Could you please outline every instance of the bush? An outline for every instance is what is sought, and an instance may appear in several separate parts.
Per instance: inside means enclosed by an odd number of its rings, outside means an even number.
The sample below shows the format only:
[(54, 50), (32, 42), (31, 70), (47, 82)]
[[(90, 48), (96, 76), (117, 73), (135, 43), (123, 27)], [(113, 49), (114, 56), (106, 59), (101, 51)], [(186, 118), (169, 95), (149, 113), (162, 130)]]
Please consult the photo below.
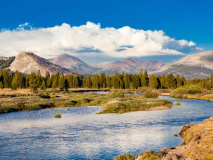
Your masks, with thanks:
[(178, 136), (176, 132), (175, 131), (174, 136), (178, 137), (176, 136)]
[(175, 105), (181, 105), (181, 103), (179, 102), (175, 102)]
[(180, 87), (176, 89), (171, 92), (170, 96), (176, 98), (184, 98), (186, 94), (198, 94), (203, 92), (203, 88), (199, 85), (192, 85), (190, 86), (186, 86)]
[(136, 156), (135, 156), (131, 154), (132, 155), (124, 154), (117, 157), (114, 157), (114, 160), (135, 160)]
[(61, 118), (61, 114), (55, 114), (54, 117), (57, 118)]
[(162, 155), (162, 153), (158, 152), (155, 153), (153, 150), (151, 150), (140, 154), (142, 160), (153, 160), (160, 159)]
[(50, 93), (39, 93), (39, 95), (38, 96), (42, 98), (47, 98), (47, 99), (51, 98), (49, 94)]
[(110, 95), (110, 98), (118, 98), (116, 97), (123, 98), (124, 96), (124, 91), (123, 93), (122, 89), (118, 90), (116, 93), (116, 91), (112, 91)]
[(158, 95), (157, 92), (156, 92), (151, 89), (147, 89), (149, 90), (146, 90), (144, 94), (145, 98), (157, 98)]
[(193, 86), (189, 86), (188, 90), (189, 94), (197, 94), (202, 92), (203, 90), (203, 88), (201, 86), (197, 85), (191, 85)]

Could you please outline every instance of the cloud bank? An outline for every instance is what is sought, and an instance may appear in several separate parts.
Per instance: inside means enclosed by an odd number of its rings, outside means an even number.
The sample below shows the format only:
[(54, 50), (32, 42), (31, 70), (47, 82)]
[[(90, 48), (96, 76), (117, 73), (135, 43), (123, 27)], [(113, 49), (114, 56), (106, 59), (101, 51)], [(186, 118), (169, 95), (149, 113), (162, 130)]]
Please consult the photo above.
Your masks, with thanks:
[(21, 24), (14, 30), (8, 30), (2, 29), (0, 33), (0, 56), (16, 56), (19, 52), (28, 51), (33, 52), (43, 57), (47, 58), (51, 58), (61, 54), (66, 53), (73, 55), (86, 56), (102, 56), (122, 58), (131, 57), (137, 57), (159, 55), (182, 55), (202, 49), (197, 47), (195, 43), (191, 41), (181, 40), (176, 40), (166, 35), (162, 30), (158, 31), (145, 31), (141, 29), (134, 29), (127, 26), (117, 29), (112, 27), (110, 28), (101, 28), (100, 24), (95, 24), (91, 22), (87, 22), (86, 25), (77, 26), (73, 26), (73, 27), (68, 24), (64, 23), (60, 26), (58, 26), (47, 28), (33, 28), (30, 24), (26, 22), (25, 24)]

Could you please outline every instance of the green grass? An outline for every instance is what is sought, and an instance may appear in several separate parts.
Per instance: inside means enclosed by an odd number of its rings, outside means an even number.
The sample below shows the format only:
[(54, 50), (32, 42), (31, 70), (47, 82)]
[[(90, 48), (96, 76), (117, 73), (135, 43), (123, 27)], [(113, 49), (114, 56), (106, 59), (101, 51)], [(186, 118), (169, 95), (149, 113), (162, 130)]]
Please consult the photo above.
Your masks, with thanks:
[(181, 105), (181, 102), (175, 102), (175, 105)]
[[(37, 94), (32, 94), (23, 96), (18, 94), (11, 97), (4, 96), (3, 98), (0, 98), (0, 113), (7, 113), (17, 111), (37, 110), (41, 109), (58, 108), (70, 107), (91, 106), (104, 106), (105, 108), (101, 113), (123, 113), (127, 112), (136, 111), (146, 110), (153, 107), (160, 106), (171, 106), (171, 102), (165, 100), (154, 98), (146, 98), (141, 95), (123, 95), (123, 91), (119, 89), (118, 93), (114, 92), (116, 96), (111, 96), (111, 93), (107, 94), (85, 93), (77, 93), (61, 91), (42, 91)], [(108, 103), (114, 101), (117, 103)]]
[(116, 157), (114, 157), (114, 160), (135, 160), (136, 157), (134, 155), (124, 154)]
[(54, 117), (57, 118), (61, 118), (61, 114), (55, 114)]
[(169, 106), (169, 108), (172, 104), (172, 102), (163, 99), (147, 98), (146, 98), (140, 95), (135, 95), (127, 96), (127, 94), (124, 98), (120, 98), (114, 99), (114, 101), (113, 103), (109, 103), (104, 106), (105, 107), (104, 110), (100, 111), (99, 114), (112, 113), (122, 113), (134, 111), (139, 111), (148, 110), (155, 107), (162, 106)]

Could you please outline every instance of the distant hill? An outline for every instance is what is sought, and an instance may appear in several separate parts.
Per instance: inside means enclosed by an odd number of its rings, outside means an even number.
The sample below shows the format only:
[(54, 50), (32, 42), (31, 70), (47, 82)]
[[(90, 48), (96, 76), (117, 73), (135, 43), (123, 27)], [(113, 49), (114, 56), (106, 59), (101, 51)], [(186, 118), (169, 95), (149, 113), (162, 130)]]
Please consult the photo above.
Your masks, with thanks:
[(87, 64), (76, 57), (72, 56), (68, 54), (63, 54), (55, 58), (50, 59), (49, 61), (53, 63), (61, 66), (65, 68), (70, 70), (72, 72), (76, 72), (85, 74), (88, 73), (86, 74), (91, 74), (97, 70), (97, 69)]
[(175, 75), (179, 74), (177, 75), (183, 76), (188, 79), (197, 78), (205, 78), (209, 76), (210, 76), (211, 72), (213, 72), (213, 51), (209, 51), (205, 52), (189, 55), (185, 57), (174, 63), (170, 64), (167, 65), (163, 67), (158, 71), (151, 73), (156, 75), (163, 74), (168, 75), (166, 74), (172, 73)]
[(161, 68), (167, 64), (162, 62), (146, 61), (140, 61), (133, 58), (127, 58), (122, 61), (108, 62), (103, 62), (96, 65), (94, 67), (102, 69), (102, 71), (109, 72), (114, 72), (116, 69), (120, 74), (123, 71), (127, 73), (139, 73), (140, 69), (147, 70), (149, 72), (155, 71)]
[(32, 53), (28, 52), (24, 52), (18, 54), (15, 59), (12, 63), (9, 68), (12, 71), (18, 71), (24, 73), (31, 74), (29, 73), (34, 72), (36, 73), (39, 69), (41, 73), (41, 75), (45, 76), (47, 70), (48, 71), (52, 74), (57, 73), (57, 72), (66, 74), (70, 73), (68, 72), (70, 71), (60, 66), (54, 64), (45, 59), (38, 56)]
[(0, 56), (0, 70), (4, 69), (10, 66), (10, 64), (14, 61), (15, 57), (8, 57), (10, 58)]

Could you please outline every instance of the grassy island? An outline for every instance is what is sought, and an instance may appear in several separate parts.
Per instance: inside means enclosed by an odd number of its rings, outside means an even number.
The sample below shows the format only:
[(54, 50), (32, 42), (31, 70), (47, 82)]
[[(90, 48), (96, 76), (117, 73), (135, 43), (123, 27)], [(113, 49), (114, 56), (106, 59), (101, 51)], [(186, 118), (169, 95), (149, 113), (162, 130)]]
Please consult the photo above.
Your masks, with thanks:
[(155, 98), (147, 98), (143, 95), (124, 95), (124, 92), (121, 90), (109, 92), (109, 94), (100, 94), (83, 92), (77, 93), (79, 92), (53, 91), (40, 91), (37, 93), (32, 93), (25, 91), (25, 94), (18, 90), (16, 91), (11, 91), (7, 90), (5, 93), (0, 95), (0, 113), (7, 113), (17, 111), (37, 110), (41, 109), (60, 108), (69, 107), (92, 106), (104, 106), (104, 110), (98, 113), (122, 113), (134, 111), (151, 110), (170, 109), (172, 102), (154, 97)]

